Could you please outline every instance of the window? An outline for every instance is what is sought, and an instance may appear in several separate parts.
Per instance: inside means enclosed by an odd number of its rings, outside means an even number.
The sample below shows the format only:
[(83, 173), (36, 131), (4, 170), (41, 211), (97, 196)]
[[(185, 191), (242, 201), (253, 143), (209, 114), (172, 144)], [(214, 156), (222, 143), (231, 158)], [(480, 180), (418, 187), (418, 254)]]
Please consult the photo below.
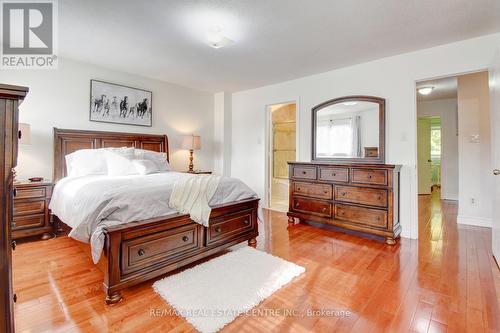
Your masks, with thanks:
[(353, 142), (353, 135), (352, 122), (350, 118), (345, 119), (335, 119), (323, 120), (318, 122), (317, 137), (317, 142), (323, 143), (317, 147), (317, 154), (320, 156), (352, 156)]
[(435, 126), (431, 127), (431, 157), (434, 158), (440, 158), (441, 154), (441, 127), (439, 126)]

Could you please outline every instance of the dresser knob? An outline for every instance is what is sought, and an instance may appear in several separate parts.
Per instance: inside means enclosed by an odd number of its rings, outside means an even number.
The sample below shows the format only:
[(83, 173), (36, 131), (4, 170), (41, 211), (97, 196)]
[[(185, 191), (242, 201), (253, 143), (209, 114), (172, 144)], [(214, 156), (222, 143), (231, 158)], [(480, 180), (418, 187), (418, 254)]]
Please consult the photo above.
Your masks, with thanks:
[(379, 195), (377, 200), (381, 201), (380, 200), (382, 199), (381, 196), (380, 197)]
[(303, 173), (305, 176), (306, 172), (307, 171), (302, 171), (302, 175)]
[(323, 207), (322, 210), (322, 212), (325, 212), (327, 208), (325, 207)]
[(139, 249), (138, 251), (138, 255), (141, 256), (143, 256), (145, 254), (145, 250), (143, 249)]
[(342, 192), (341, 194), (342, 196), (346, 196), (346, 192)]
[(299, 207), (299, 202), (296, 202), (295, 205), (295, 207)]
[(17, 195), (17, 189), (15, 186), (13, 189), (13, 197), (16, 197)]
[(189, 237), (187, 236), (183, 236), (182, 239), (182, 241), (187, 242), (189, 239)]
[(367, 176), (369, 177), (367, 178), (372, 179), (372, 176), (370, 175)]
[(12, 242), (11, 244), (12, 250), (15, 250), (17, 245), (16, 241), (15, 240), (13, 241)]
[(299, 191), (301, 191), (301, 188), (299, 187), (296, 189)]
[(249, 225), (250, 223), (250, 221), (248, 220), (244, 220), (243, 223), (245, 225)]
[(331, 175), (335, 177), (336, 175), (336, 173), (334, 173)]
[(324, 190), (324, 193), (327, 194), (328, 194), (328, 190)]
[(221, 228), (220, 227), (216, 227), (215, 230), (215, 232), (220, 233), (221, 232)]

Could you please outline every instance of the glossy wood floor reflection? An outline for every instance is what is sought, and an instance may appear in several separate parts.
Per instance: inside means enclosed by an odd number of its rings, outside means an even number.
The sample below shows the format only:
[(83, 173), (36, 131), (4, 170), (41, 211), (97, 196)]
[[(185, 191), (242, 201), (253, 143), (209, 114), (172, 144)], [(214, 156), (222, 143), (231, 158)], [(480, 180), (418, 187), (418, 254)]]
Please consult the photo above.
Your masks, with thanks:
[[(449, 202), (440, 202), (435, 195), (420, 198), (420, 241), (404, 239), (396, 246), (392, 247), (376, 241), (347, 234), (298, 225), (287, 231), (287, 217), (282, 213), (265, 212), (266, 220), (262, 228), (266, 239), (260, 239), (259, 248), (306, 267), (306, 273), (283, 288), (259, 305), (258, 309), (272, 310), (269, 315), (241, 316), (225, 328), (223, 332), (457, 332), (500, 332), (499, 294), (500, 274), (491, 257), (490, 229), (456, 226), (457, 204)], [(63, 237), (54, 240), (20, 244), (14, 253), (14, 284), (18, 299), (15, 310), (17, 332), (193, 332), (194, 328), (179, 316), (151, 316), (151, 310), (166, 310), (171, 309), (151, 290), (152, 281), (124, 291), (125, 300), (112, 308), (103, 304), (102, 275), (73, 240)], [(318, 313), (314, 316), (308, 316), (308, 310), (349, 310), (351, 315), (342, 317)], [(296, 308), (295, 316), (283, 311)]]

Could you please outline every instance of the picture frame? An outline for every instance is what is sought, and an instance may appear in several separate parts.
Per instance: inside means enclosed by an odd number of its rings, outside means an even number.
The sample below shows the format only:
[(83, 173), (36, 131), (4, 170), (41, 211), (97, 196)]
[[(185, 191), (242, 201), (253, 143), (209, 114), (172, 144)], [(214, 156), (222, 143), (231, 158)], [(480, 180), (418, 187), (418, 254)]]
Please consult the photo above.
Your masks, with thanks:
[(89, 120), (96, 122), (116, 123), (117, 124), (151, 127), (153, 115), (152, 104), (152, 92), (144, 89), (136, 88), (114, 83), (91, 79), (90, 82), (90, 97)]

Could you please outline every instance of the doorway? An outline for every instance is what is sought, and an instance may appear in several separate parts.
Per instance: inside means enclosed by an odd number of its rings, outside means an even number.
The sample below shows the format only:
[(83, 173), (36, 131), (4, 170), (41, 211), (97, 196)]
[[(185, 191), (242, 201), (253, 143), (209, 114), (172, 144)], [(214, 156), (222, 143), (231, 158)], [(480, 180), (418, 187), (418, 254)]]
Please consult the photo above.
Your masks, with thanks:
[(440, 199), (456, 201), (457, 213), (457, 223), (477, 226), (488, 227), (492, 226), (493, 206), (492, 197), (493, 193), (492, 158), (492, 147), (489, 84), (487, 71), (481, 71), (417, 83), (417, 135), (418, 191), (419, 195), (431, 195)]
[(458, 85), (457, 76), (421, 82), (417, 85), (417, 139), (418, 195), (429, 195), (434, 191), (439, 191), (438, 198), (446, 200), (458, 200), (459, 179), (459, 156), (458, 117)]
[(268, 182), (268, 200), (270, 209), (286, 212), (288, 209), (289, 188), (288, 161), (296, 161), (296, 103), (286, 103), (268, 106), (269, 122), (269, 134), (268, 157), (269, 155), (268, 172), (269, 177)]

